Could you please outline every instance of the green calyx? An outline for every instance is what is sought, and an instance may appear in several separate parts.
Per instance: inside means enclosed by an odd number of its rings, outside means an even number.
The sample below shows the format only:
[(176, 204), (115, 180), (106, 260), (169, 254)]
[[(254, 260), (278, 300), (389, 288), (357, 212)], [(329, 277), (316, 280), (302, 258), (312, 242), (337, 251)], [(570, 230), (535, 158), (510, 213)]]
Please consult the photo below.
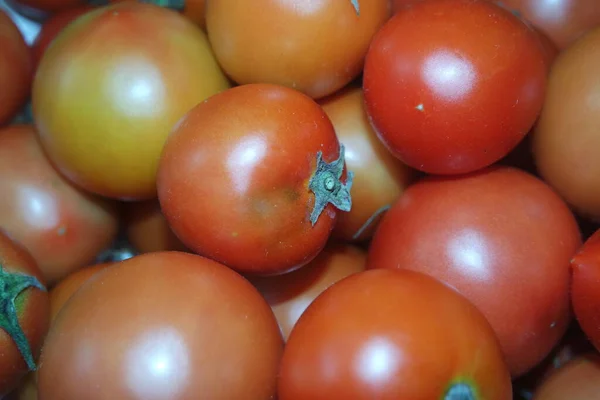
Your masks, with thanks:
[(7, 272), (0, 262), (0, 327), (9, 334), (27, 365), (30, 371), (34, 371), (36, 366), (29, 342), (19, 323), (17, 310), (15, 304), (16, 298), (25, 290), (31, 287), (36, 288), (45, 292), (47, 290), (36, 277), (18, 273)]
[(309, 182), (309, 189), (315, 194), (315, 204), (310, 216), (311, 225), (315, 225), (319, 217), (327, 205), (331, 203), (339, 210), (348, 212), (351, 208), (352, 204), (350, 192), (354, 174), (348, 171), (346, 178), (346, 182), (342, 183), (341, 178), (343, 173), (345, 162), (344, 156), (345, 152), (344, 146), (340, 145), (340, 156), (330, 164), (323, 160), (321, 150), (317, 154), (317, 166), (315, 171)]
[(360, 8), (359, 1), (357, 0), (350, 0), (350, 1), (354, 8), (357, 15), (358, 17), (360, 14)]
[(140, 0), (140, 2), (154, 5), (178, 11), (182, 11), (185, 7), (185, 0)]
[(474, 389), (470, 384), (463, 382), (457, 382), (450, 385), (447, 390), (442, 400), (478, 400), (479, 397)]

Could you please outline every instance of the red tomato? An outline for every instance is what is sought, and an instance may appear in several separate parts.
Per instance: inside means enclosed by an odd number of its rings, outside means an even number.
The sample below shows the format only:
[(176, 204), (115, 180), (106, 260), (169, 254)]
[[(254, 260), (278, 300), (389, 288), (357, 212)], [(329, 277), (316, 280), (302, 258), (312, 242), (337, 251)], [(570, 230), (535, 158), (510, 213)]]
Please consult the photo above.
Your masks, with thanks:
[(66, 277), (53, 287), (49, 294), (50, 298), (50, 317), (52, 322), (66, 303), (78, 289), (94, 275), (99, 272), (114, 264), (115, 263), (100, 263), (77, 270)]
[(195, 399), (199, 396), (208, 399), (268, 400), (275, 396), (277, 370), (283, 346), (276, 320), (268, 304), (249, 282), (225, 266), (196, 255), (173, 252), (159, 252), (135, 257), (110, 267), (92, 277), (68, 301), (55, 320), (46, 339), (38, 373), (39, 400), (54, 399)]
[(156, 197), (156, 170), (162, 148), (170, 130), (187, 111), (211, 95), (230, 86), (215, 60), (206, 36), (201, 30), (178, 13), (156, 6), (133, 2), (126, 2), (99, 9), (79, 18), (62, 32), (48, 49), (38, 67), (32, 94), (33, 111), (43, 145), (52, 160), (65, 176), (87, 190), (108, 197), (132, 200)]
[(352, 209), (348, 212), (340, 215), (334, 229), (334, 236), (347, 241), (357, 241), (370, 239), (384, 210), (392, 204), (402, 193), (415, 177), (415, 171), (405, 165), (390, 154), (377, 137), (370, 124), (364, 108), (362, 89), (351, 86), (324, 100), (320, 103), (332, 122), (338, 137), (345, 148), (346, 167), (354, 173), (352, 192), (353, 204)]
[(573, 276), (571, 293), (573, 306), (576, 317), (581, 327), (588, 336), (596, 348), (600, 350), (600, 229), (589, 238), (571, 261), (572, 271)]
[(351, 180), (346, 182), (343, 152), (340, 148), (333, 126), (321, 107), (306, 95), (286, 87), (267, 84), (251, 84), (233, 88), (213, 96), (190, 111), (176, 126), (167, 141), (160, 162), (157, 180), (158, 193), (162, 211), (176, 235), (192, 250), (245, 273), (272, 274), (288, 272), (310, 262), (326, 244), (335, 223), (338, 210), (348, 211), (351, 205), (350, 194)]
[(32, 75), (32, 62), (28, 47), (23, 38), (19, 30), (10, 17), (4, 10), (0, 9), (0, 126), (6, 124), (17, 114), (28, 98), (31, 85)]
[(308, 308), (294, 327), (285, 348), (280, 370), (278, 389), (279, 400), (384, 399), (476, 399), (497, 400), (512, 399), (510, 377), (493, 331), (481, 313), (464, 298), (448, 287), (422, 274), (409, 271), (373, 270), (352, 275), (338, 282), (322, 293)]
[(146, 253), (160, 251), (187, 251), (187, 249), (174, 233), (168, 224), (160, 208), (158, 201), (152, 200), (144, 202), (134, 202), (125, 204), (124, 210), (126, 235), (129, 242), (139, 253)]
[(390, 151), (410, 166), (429, 173), (450, 174), (470, 172), (492, 164), (502, 158), (520, 142), (535, 122), (542, 105), (547, 68), (542, 50), (535, 32), (506, 10), (484, 0), (432, 0), (417, 3), (397, 14), (379, 31), (373, 40), (366, 58), (363, 84), (367, 111), (380, 138)]
[(331, 243), (327, 246), (312, 262), (296, 271), (276, 276), (266, 277), (254, 277), (250, 280), (259, 290), (271, 306), (277, 319), (285, 340), (304, 311), (321, 292), (338, 281), (352, 274), (364, 271), (366, 264), (366, 254), (362, 249), (351, 246)]
[(74, 20), (78, 17), (96, 8), (90, 5), (83, 5), (78, 7), (59, 12), (44, 22), (39, 33), (31, 46), (31, 50), (33, 55), (34, 69), (37, 67), (46, 49), (49, 45), (60, 32)]
[(503, 5), (516, 11), (525, 18), (530, 21), (543, 32), (562, 50), (567, 47), (583, 34), (600, 24), (600, 8), (597, 0), (500, 0)]
[(49, 323), (49, 302), (42, 275), (31, 255), (25, 250), (0, 231), (0, 307), (1, 311), (0, 327), (0, 398), (5, 395), (16, 386), (25, 375), (36, 368), (36, 364)]
[(0, 227), (25, 246), (36, 260), (48, 284), (52, 285), (72, 271), (92, 262), (98, 253), (110, 245), (117, 235), (118, 227), (118, 211), (115, 203), (89, 195), (70, 185), (52, 166), (44, 154), (38, 142), (34, 128), (27, 125), (13, 125), (0, 131), (0, 207)]
[(539, 363), (557, 343), (566, 330), (569, 320), (569, 288), (570, 282), (569, 261), (581, 243), (577, 222), (565, 203), (542, 181), (518, 169), (494, 167), (461, 177), (427, 178), (409, 187), (403, 196), (387, 213), (374, 236), (369, 252), (368, 268), (410, 269), (426, 273), (456, 288), (477, 306), (489, 320), (499, 338), (513, 376), (520, 376)]
[(539, 387), (532, 400), (598, 400), (600, 392), (600, 356), (596, 353), (591, 353), (572, 361), (552, 375)]
[(216, 56), (224, 70), (238, 83), (270, 83), (283, 85), (299, 90), (316, 99), (333, 93), (353, 80), (362, 70), (365, 55), (372, 37), (389, 17), (389, 0), (324, 0), (303, 2), (284, 0), (256, 0), (252, 1), (221, 0), (206, 2), (206, 21), (207, 31)]

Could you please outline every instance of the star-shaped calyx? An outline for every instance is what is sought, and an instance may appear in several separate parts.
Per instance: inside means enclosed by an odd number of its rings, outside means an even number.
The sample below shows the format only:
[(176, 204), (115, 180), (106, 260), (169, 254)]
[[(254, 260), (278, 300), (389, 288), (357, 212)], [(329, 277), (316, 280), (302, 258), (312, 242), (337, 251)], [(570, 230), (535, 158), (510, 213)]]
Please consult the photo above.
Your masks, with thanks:
[(31, 287), (46, 291), (46, 289), (36, 277), (19, 273), (7, 272), (0, 262), (0, 328), (7, 332), (14, 342), (30, 371), (36, 370), (36, 366), (28, 340), (19, 324), (15, 301), (19, 294)]
[(336, 208), (342, 211), (350, 211), (352, 205), (350, 191), (352, 184), (354, 174), (348, 170), (346, 177), (346, 182), (342, 184), (341, 179), (343, 173), (345, 162), (344, 156), (345, 152), (344, 146), (341, 144), (339, 158), (328, 164), (323, 160), (321, 150), (317, 154), (317, 166), (315, 171), (309, 182), (309, 189), (315, 194), (315, 204), (310, 216), (311, 224), (314, 226), (322, 212), (329, 203), (333, 204)]

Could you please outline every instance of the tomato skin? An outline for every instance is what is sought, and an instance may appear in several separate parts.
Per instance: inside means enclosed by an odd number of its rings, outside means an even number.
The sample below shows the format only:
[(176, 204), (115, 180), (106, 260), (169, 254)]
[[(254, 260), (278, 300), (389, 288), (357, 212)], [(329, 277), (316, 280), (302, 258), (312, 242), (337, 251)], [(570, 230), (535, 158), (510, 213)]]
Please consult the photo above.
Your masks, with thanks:
[(561, 50), (566, 48), (585, 33), (600, 24), (600, 9), (596, 0), (501, 0), (502, 5), (517, 11), (525, 18), (547, 35)]
[(50, 315), (51, 321), (54, 321), (56, 317), (66, 303), (79, 288), (92, 277), (99, 272), (114, 264), (115, 263), (102, 263), (82, 268), (72, 273), (63, 279), (56, 285), (51, 290), (49, 294), (50, 298)]
[(572, 361), (554, 373), (539, 387), (534, 395), (533, 400), (592, 400), (597, 399), (600, 392), (600, 356), (596, 353), (589, 353)]
[(364, 271), (366, 267), (366, 253), (358, 247), (335, 243), (331, 243), (326, 246), (311, 263), (295, 271), (277, 276), (261, 277), (251, 277), (251, 281), (269, 303), (277, 319), (284, 338), (287, 340), (292, 329), (304, 311), (320, 293), (336, 282), (352, 274)]
[(287, 0), (264, 0), (254, 1), (220, 0), (206, 3), (206, 28), (219, 63), (232, 79), (241, 84), (254, 83), (269, 83), (287, 86), (298, 90), (314, 98), (320, 98), (339, 90), (359, 75), (362, 69), (366, 52), (373, 36), (390, 15), (389, 0), (359, 0), (359, 16), (350, 0), (326, 0), (307, 2), (291, 2)]
[(41, 29), (31, 46), (31, 51), (33, 56), (34, 70), (36, 69), (46, 49), (58, 34), (76, 18), (86, 13), (95, 9), (96, 7), (89, 5), (83, 5), (78, 7), (59, 12), (53, 15), (42, 24)]
[[(38, 359), (43, 342), (49, 326), (49, 302), (48, 293), (30, 286), (18, 295), (15, 302), (19, 324), (28, 341), (34, 360)], [(29, 370), (22, 356), (10, 335), (4, 329), (0, 329), (0, 371), (0, 398), (17, 386), (20, 380), (25, 377)], [(43, 286), (44, 282), (42, 274), (31, 255), (21, 246), (0, 230), (0, 264), (5, 272), (24, 274), (35, 277)]]
[(0, 227), (27, 248), (44, 274), (45, 280), (50, 286), (72, 271), (92, 262), (97, 254), (112, 243), (118, 232), (118, 207), (116, 203), (90, 195), (74, 187), (53, 168), (40, 147), (34, 127), (30, 125), (13, 125), (0, 130), (0, 194)]
[(543, 100), (547, 69), (542, 50), (535, 32), (506, 10), (484, 0), (433, 0), (415, 3), (390, 19), (375, 36), (366, 57), (363, 84), (367, 111), (380, 138), (391, 152), (410, 166), (431, 174), (455, 174), (471, 172), (498, 161), (517, 145), (533, 125), (539, 113)]
[(187, 251), (187, 249), (172, 231), (161, 210), (158, 201), (150, 200), (151, 201), (126, 203), (124, 209), (126, 235), (129, 242), (139, 253), (146, 253), (160, 251)]
[(491, 400), (511, 399), (511, 386), (510, 377), (492, 329), (478, 310), (464, 298), (448, 287), (425, 275), (410, 271), (388, 270), (371, 270), (352, 275), (338, 282), (326, 290), (309, 306), (292, 331), (283, 354), (278, 385), (279, 400), (362, 399), (443, 399), (446, 391), (453, 383), (469, 383), (476, 393), (474, 397)]
[(310, 262), (325, 245), (331, 233), (338, 213), (332, 204), (328, 204), (313, 226), (309, 218), (315, 204), (315, 196), (308, 186), (317, 166), (317, 153), (321, 151), (326, 162), (330, 163), (340, 158), (340, 147), (331, 122), (318, 104), (300, 92), (281, 86), (266, 84), (250, 84), (236, 87), (213, 96), (190, 111), (177, 125), (167, 140), (159, 166), (157, 183), (160, 205), (167, 220), (176, 235), (190, 250), (223, 263), (241, 272), (267, 275), (288, 272)]
[(32, 76), (32, 62), (28, 47), (18, 28), (4, 10), (0, 9), (0, 89), (0, 126), (7, 124), (17, 114), (28, 98), (31, 86)]
[(128, 200), (150, 199), (156, 196), (156, 171), (162, 148), (170, 130), (187, 111), (207, 97), (230, 86), (215, 60), (204, 32), (178, 13), (156, 6), (133, 2), (125, 2), (99, 9), (79, 18), (59, 35), (40, 62), (34, 83), (32, 100), (34, 114), (42, 142), (50, 157), (64, 175), (87, 190), (104, 196)]
[(600, 349), (600, 230), (598, 230), (587, 240), (571, 261), (572, 273), (572, 302), (575, 315), (582, 329), (586, 334), (597, 349)]
[[(339, 140), (345, 147), (345, 156), (347, 168), (355, 174), (352, 189), (353, 206), (350, 212), (340, 214), (333, 233), (334, 236), (349, 242), (362, 241), (370, 239), (377, 225), (381, 209), (392, 204), (415, 178), (416, 172), (391, 155), (377, 137), (370, 124), (364, 108), (364, 99), (361, 88), (350, 86), (344, 90), (324, 99), (320, 103), (332, 122)], [(373, 222), (366, 226), (370, 218), (376, 216)]]
[[(201, 393), (204, 398), (263, 400), (271, 399), (275, 393), (277, 369), (283, 345), (276, 321), (269, 306), (249, 282), (225, 266), (197, 255), (173, 252), (159, 252), (135, 257), (107, 268), (90, 279), (73, 295), (55, 319), (45, 342), (38, 377), (39, 399), (149, 399), (153, 398), (194, 399)], [(163, 370), (155, 367), (157, 359), (164, 360), (166, 366)]]
[(513, 376), (520, 376), (539, 363), (550, 351), (563, 335), (570, 319), (569, 294), (570, 278), (569, 261), (582, 243), (577, 223), (568, 207), (544, 182), (520, 170), (506, 167), (492, 167), (466, 176), (426, 178), (409, 187), (397, 203), (387, 212), (375, 234), (369, 250), (368, 268), (404, 268), (426, 273), (454, 287), (476, 305), (488, 319), (498, 336)]
[(600, 90), (600, 83), (597, 78), (597, 72), (600, 67), (600, 27), (583, 37), (559, 55), (554, 63), (550, 74), (544, 106), (533, 135), (532, 142), (534, 157), (539, 173), (578, 213), (596, 220), (600, 220), (600, 159), (597, 155), (597, 149), (600, 144), (600, 138), (597, 127), (600, 122), (600, 104), (591, 100)]

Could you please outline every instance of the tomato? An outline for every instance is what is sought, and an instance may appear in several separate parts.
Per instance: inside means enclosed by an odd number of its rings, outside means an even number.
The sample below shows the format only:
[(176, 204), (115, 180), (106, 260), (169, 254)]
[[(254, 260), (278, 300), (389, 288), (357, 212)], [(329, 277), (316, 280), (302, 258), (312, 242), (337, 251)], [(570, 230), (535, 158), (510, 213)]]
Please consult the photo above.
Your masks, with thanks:
[(501, 159), (520, 142), (535, 122), (542, 105), (547, 68), (541, 46), (535, 32), (506, 10), (484, 0), (432, 0), (417, 3), (397, 14), (375, 35), (366, 58), (363, 85), (367, 112), (380, 138), (391, 152), (410, 166), (429, 173), (440, 174), (453, 174), (470, 172), (487, 166)]
[(366, 253), (362, 249), (348, 245), (331, 243), (310, 263), (304, 267), (290, 273), (267, 277), (252, 277), (251, 282), (255, 285), (271, 306), (280, 326), (284, 339), (287, 339), (292, 329), (304, 311), (320, 293), (333, 284), (349, 275), (363, 271), (366, 265)]
[(92, 192), (110, 197), (130, 200), (156, 197), (155, 177), (160, 153), (170, 130), (189, 109), (209, 96), (228, 87), (229, 83), (214, 58), (205, 34), (185, 18), (175, 12), (156, 6), (132, 2), (127, 2), (99, 9), (81, 17), (67, 27), (55, 40), (40, 63), (34, 82), (32, 99), (34, 115), (44, 147), (61, 172), (78, 185)]
[(225, 266), (197, 255), (173, 252), (158, 252), (135, 257), (107, 268), (90, 279), (67, 302), (53, 323), (44, 345), (40, 364), (38, 384), (40, 399), (192, 399), (200, 395), (208, 399), (271, 399), (275, 393), (277, 370), (283, 346), (276, 320), (268, 304), (249, 282)]
[(378, 139), (369, 122), (363, 104), (363, 94), (360, 88), (351, 86), (325, 99), (320, 103), (332, 122), (339, 140), (345, 147), (345, 156), (347, 168), (354, 173), (352, 192), (353, 206), (349, 212), (340, 215), (334, 229), (334, 236), (348, 241), (366, 240), (371, 238), (379, 218), (383, 215), (383, 211), (401, 195), (404, 190), (412, 181), (415, 175), (414, 171), (392, 156)]
[(300, 318), (291, 333), (282, 357), (278, 387), (279, 400), (362, 399), (484, 399), (488, 400), (511, 399), (511, 382), (501, 351), (491, 328), (480, 312), (464, 298), (448, 287), (422, 274), (409, 271), (373, 270), (355, 274), (336, 283), (319, 295)]
[(32, 62), (28, 47), (18, 28), (13, 22), (10, 17), (4, 10), (0, 9), (0, 125), (6, 124), (17, 114), (28, 98), (31, 85), (32, 75)]
[(373, 238), (369, 252), (368, 268), (410, 269), (426, 273), (456, 288), (477, 306), (488, 319), (498, 336), (513, 376), (520, 376), (539, 363), (557, 343), (564, 333), (570, 320), (569, 305), (569, 288), (570, 282), (569, 261), (580, 245), (581, 239), (576, 220), (565, 203), (542, 181), (520, 170), (507, 167), (492, 167), (472, 174), (456, 177), (430, 177), (412, 185), (386, 214)]
[(52, 285), (71, 272), (93, 261), (98, 252), (109, 246), (116, 236), (118, 229), (118, 209), (115, 203), (89, 195), (70, 185), (52, 166), (44, 154), (37, 139), (35, 129), (28, 125), (14, 125), (0, 130), (0, 191), (0, 227), (25, 246), (35, 259), (44, 276), (46, 283)]
[(500, 0), (503, 5), (516, 11), (547, 35), (560, 49), (565, 49), (580, 36), (589, 30), (600, 24), (600, 9), (596, 0)]
[(372, 37), (389, 17), (389, 0), (325, 0), (300, 3), (287, 0), (266, 0), (254, 1), (220, 0), (206, 3), (206, 23), (207, 31), (218, 61), (232, 79), (241, 84), (254, 83), (270, 83), (284, 85), (298, 90), (314, 98), (319, 98), (333, 93), (357, 77), (362, 70), (365, 55)]
[(175, 235), (168, 224), (163, 214), (157, 201), (151, 200), (152, 201), (127, 203), (125, 206), (125, 223), (127, 239), (139, 253), (174, 250), (179, 251), (187, 251), (187, 249)]
[(157, 183), (160, 205), (169, 225), (186, 246), (195, 252), (221, 262), (241, 272), (267, 275), (288, 272), (310, 262), (324, 247), (332, 231), (339, 210), (348, 211), (351, 206), (350, 192), (352, 181), (345, 176), (344, 154), (330, 121), (320, 106), (308, 96), (287, 87), (268, 84), (250, 84), (233, 88), (213, 96), (193, 109), (177, 124), (166, 143), (159, 166)]
[(42, 274), (31, 255), (22, 247), (12, 240), (0, 230), (0, 302), (2, 311), (0, 321), (0, 375), (0, 398), (12, 390), (27, 373), (36, 369), (36, 364), (49, 323), (49, 302)]
[(59, 282), (50, 292), (50, 316), (52, 321), (53, 321), (66, 303), (79, 288), (92, 277), (99, 272), (114, 264), (115, 263), (102, 263), (86, 267), (78, 270), (72, 273)]
[(49, 45), (60, 32), (74, 20), (78, 17), (90, 11), (95, 9), (95, 7), (90, 5), (83, 5), (78, 7), (59, 12), (52, 16), (42, 24), (41, 29), (31, 46), (31, 51), (33, 55), (34, 67), (35, 69)]
[(552, 375), (538, 388), (533, 398), (535, 400), (593, 400), (597, 399), (600, 392), (600, 356), (596, 353), (591, 353), (572, 361)]
[(572, 301), (575, 314), (580, 325), (597, 349), (600, 349), (600, 229), (585, 242), (585, 243), (572, 260), (571, 264), (573, 272), (572, 289)]
[(557, 192), (581, 214), (600, 220), (600, 160), (597, 149), (600, 144), (598, 129), (600, 122), (600, 103), (592, 100), (600, 90), (600, 83), (597, 78), (597, 72), (600, 67), (600, 27), (591, 32), (559, 55), (555, 62), (551, 71), (544, 106), (533, 136), (533, 147), (535, 161), (540, 174)]

